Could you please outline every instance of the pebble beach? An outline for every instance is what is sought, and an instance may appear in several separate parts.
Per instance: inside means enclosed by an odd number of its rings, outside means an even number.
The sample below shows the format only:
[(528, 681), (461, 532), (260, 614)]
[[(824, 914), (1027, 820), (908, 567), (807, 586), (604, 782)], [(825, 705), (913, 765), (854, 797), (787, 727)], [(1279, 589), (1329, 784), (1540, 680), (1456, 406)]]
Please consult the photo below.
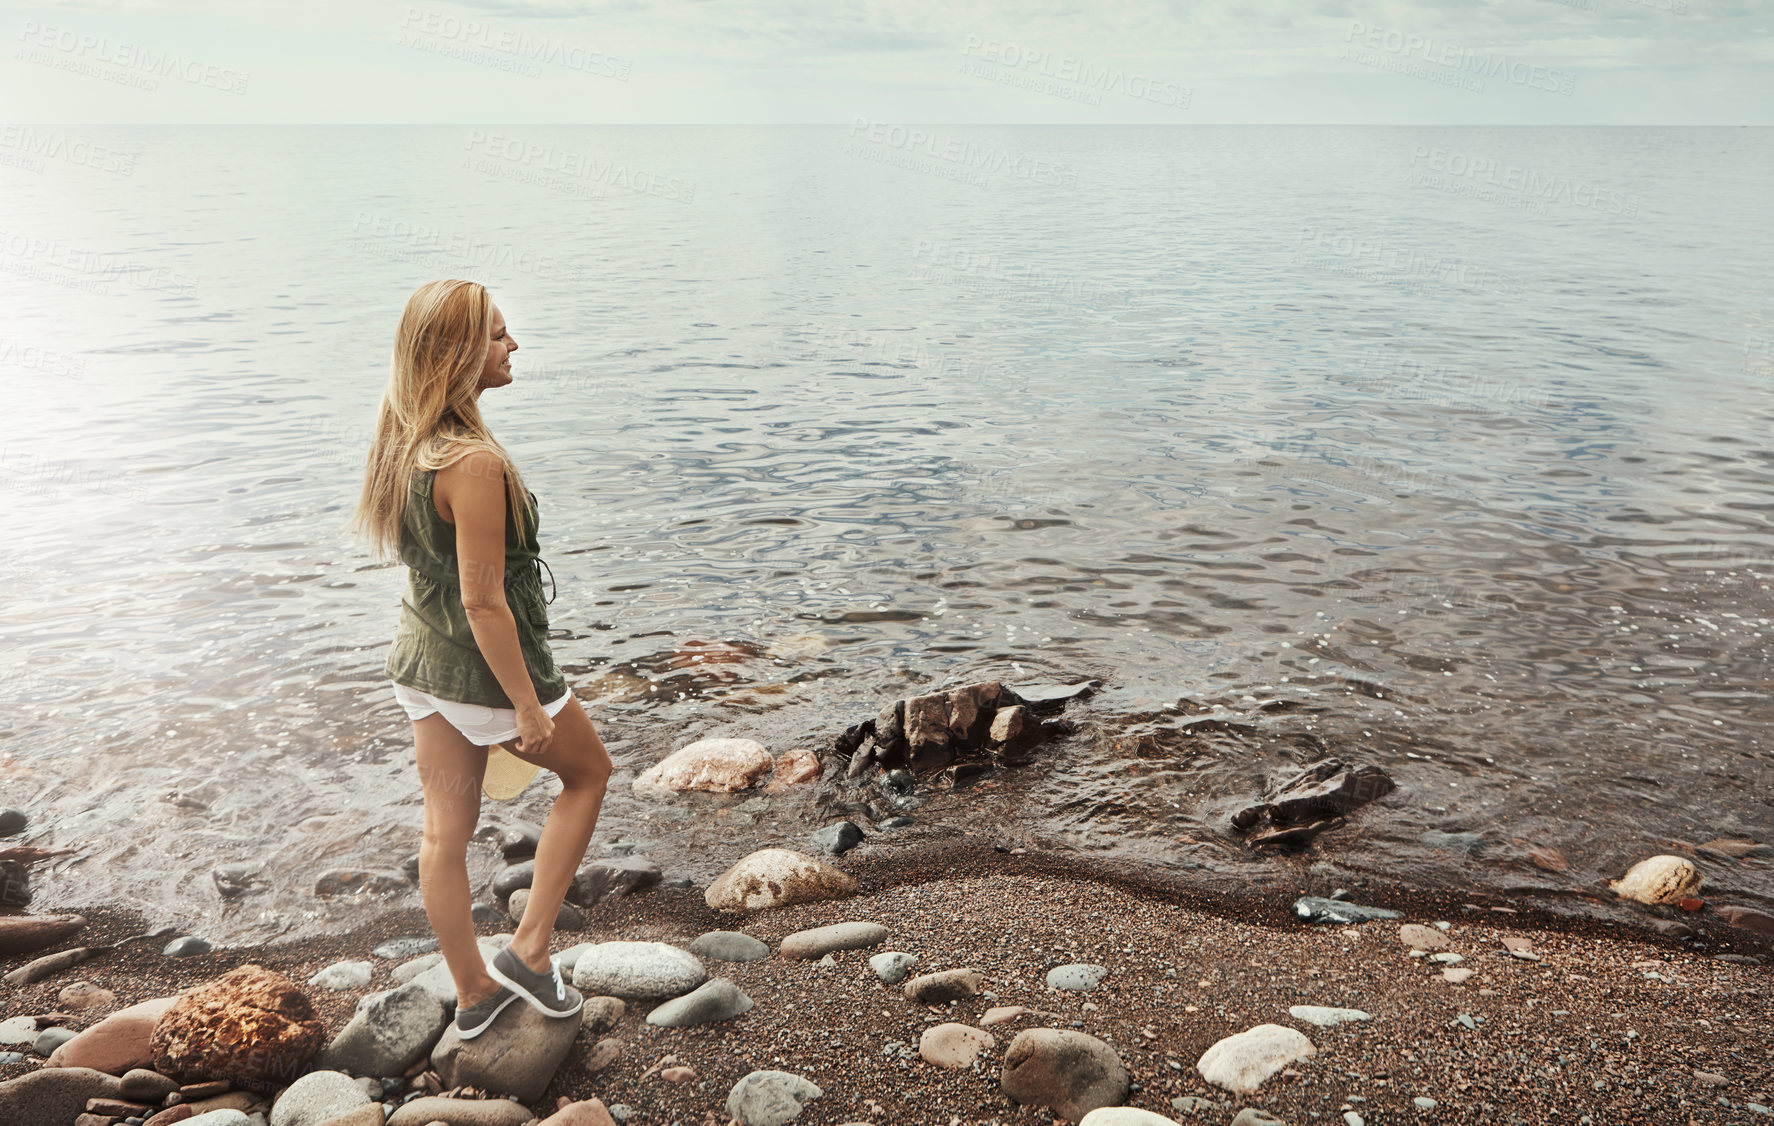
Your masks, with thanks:
[[(1579, 1123), (1774, 1122), (1774, 1058), (1767, 939), (1739, 928), (1647, 917), (1642, 933), (1599, 921), (1541, 916), (1407, 889), (1356, 888), (1356, 899), (1399, 915), (1355, 924), (1301, 921), (1290, 908), (1299, 895), (1328, 895), (1303, 868), (1298, 886), (1266, 888), (1238, 901), (964, 835), (911, 848), (866, 842), (831, 862), (857, 881), (853, 893), (738, 914), (709, 907), (703, 888), (661, 885), (604, 900), (586, 910), (584, 930), (556, 932), (553, 950), (613, 942), (664, 943), (687, 951), (709, 932), (742, 931), (769, 949), (754, 962), (701, 957), (707, 978), (728, 980), (752, 1005), (733, 1016), (679, 1028), (647, 1023), (658, 1001), (588, 1001), (569, 1050), (538, 1098), (508, 1107), (510, 1122), (684, 1124), (745, 1122), (1010, 1124), (1076, 1121), (1050, 1102), (1018, 1101), (1006, 1093), (1005, 1058), (1020, 1032), (1041, 1028), (1081, 1033), (1101, 1043), (1126, 1070), (1124, 1104), (1161, 1117), (1098, 1109), (1088, 1126), (1118, 1123)], [(299, 983), (331, 1040), (349, 1023), (360, 1000), (396, 987), (405, 958), (376, 956), (392, 939), (429, 935), (422, 912), (406, 909), (347, 934), (169, 958), (157, 942), (138, 943), (7, 994), (4, 1016), (81, 1028), (138, 1001), (172, 995), (253, 964)], [(1253, 1064), (1262, 1079), (1247, 1091), (1209, 1080), (1203, 1058), (1221, 1040), (1273, 1025), (1296, 1057)], [(782, 1072), (810, 1083), (793, 1118), (734, 1112), (734, 1089), (755, 1072)], [(875, 942), (814, 957), (784, 955), (784, 938), (846, 922), (875, 924)], [(922, 1004), (879, 970), (891, 961), (909, 976), (972, 980), (958, 998)], [(141, 932), (142, 919), (125, 910), (91, 909), (79, 941), (93, 946)], [(438, 1091), (436, 1075), (416, 1066), (407, 1077), (382, 1079), (383, 1114)], [(330, 965), (368, 963), (368, 980), (335, 989), (310, 982)], [(0, 1068), (0, 1090), (44, 1065), (25, 1043)], [(57, 1017), (75, 981), (111, 994), (100, 1006)], [(269, 1094), (239, 1101), (246, 1122), (284, 1123)], [(487, 911), (480, 935), (508, 934), (512, 923)], [(1059, 1074), (1052, 1083), (1090, 1087), (1091, 1076)], [(822, 949), (803, 938), (787, 944), (791, 955)]]

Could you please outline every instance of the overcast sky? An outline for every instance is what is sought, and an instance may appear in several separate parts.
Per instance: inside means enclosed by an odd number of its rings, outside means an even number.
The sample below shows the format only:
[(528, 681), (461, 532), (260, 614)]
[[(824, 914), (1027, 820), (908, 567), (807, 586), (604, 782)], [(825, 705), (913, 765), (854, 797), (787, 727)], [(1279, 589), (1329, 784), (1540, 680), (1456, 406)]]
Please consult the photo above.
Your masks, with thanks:
[(870, 0), (495, 0), (476, 4), (219, 0), (82, 0), (60, 4), (0, 4), (9, 44), (0, 67), (0, 119), (10, 122), (782, 123), (875, 121), (973, 123), (1547, 123), (1765, 125), (1774, 121), (1774, 0), (1203, 0), (1199, 3)]

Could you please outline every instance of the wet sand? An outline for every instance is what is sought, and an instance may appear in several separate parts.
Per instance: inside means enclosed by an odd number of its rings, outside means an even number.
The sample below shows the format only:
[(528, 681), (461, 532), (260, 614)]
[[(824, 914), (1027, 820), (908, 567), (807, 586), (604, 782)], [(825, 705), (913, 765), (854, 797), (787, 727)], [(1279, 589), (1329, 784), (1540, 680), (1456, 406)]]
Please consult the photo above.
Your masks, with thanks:
[[(562, 1095), (631, 1106), (638, 1124), (728, 1122), (723, 1104), (733, 1083), (753, 1069), (780, 1069), (810, 1078), (825, 1091), (800, 1114), (800, 1124), (1053, 1122), (1051, 1113), (1014, 1105), (998, 1092), (999, 1063), (1017, 1029), (1075, 1026), (1114, 1045), (1138, 1087), (1127, 1102), (1186, 1122), (1227, 1123), (1241, 1106), (1262, 1106), (1291, 1123), (1340, 1122), (1351, 1109), (1370, 1122), (1731, 1122), (1763, 1121), (1747, 1104), (1774, 1105), (1774, 1029), (1768, 1021), (1774, 977), (1767, 965), (1716, 959), (1768, 957), (1768, 940), (1696, 916), (1697, 937), (1683, 941), (1595, 920), (1507, 912), (1494, 902), (1371, 887), (1359, 901), (1402, 910), (1405, 918), (1354, 927), (1297, 922), (1287, 908), (1298, 893), (1324, 893), (1307, 878), (1233, 898), (1032, 852), (1013, 854), (988, 839), (959, 837), (910, 851), (863, 846), (840, 862), (863, 881), (857, 896), (738, 918), (707, 909), (700, 889), (659, 888), (592, 908), (587, 931), (557, 933), (555, 950), (583, 941), (658, 940), (684, 945), (710, 929), (741, 929), (772, 944), (796, 930), (859, 918), (888, 926), (891, 937), (874, 950), (838, 952), (831, 967), (773, 956), (757, 963), (707, 963), (710, 975), (731, 978), (757, 1005), (734, 1020), (683, 1030), (645, 1025), (646, 1003), (631, 1003), (614, 1035), (626, 1045), (614, 1063), (592, 1074), (584, 1066), (593, 1038), (585, 1033), (534, 1110), (545, 1115)], [(404, 908), (348, 933), (168, 960), (146, 943), (11, 993), (6, 1015), (55, 1011), (58, 989), (82, 979), (117, 992), (117, 1006), (176, 991), (253, 961), (301, 981), (338, 959), (371, 959), (376, 973), (366, 990), (335, 993), (308, 986), (330, 1033), (340, 1029), (361, 993), (388, 988), (395, 962), (373, 958), (372, 947), (394, 935), (429, 933), (422, 912)], [(1199, 1055), (1218, 1039), (1265, 1022), (1301, 1027), (1318, 1053), (1246, 1097), (1210, 1087), (1194, 1070)], [(873, 975), (866, 957), (889, 948), (919, 955), (917, 972), (976, 967), (992, 994), (934, 1008), (915, 1005)], [(975, 1024), (992, 1005), (1023, 1005), (1045, 1013), (990, 1027), (998, 1042), (972, 1071), (945, 1071), (916, 1057), (920, 1032), (944, 1020)], [(1449, 938), (1473, 976), (1455, 985), (1399, 940), (1399, 922), (1450, 922)], [(1075, 961), (1108, 966), (1107, 981), (1091, 992), (1049, 992), (1046, 970)], [(1288, 1007), (1303, 1004), (1365, 1009), (1372, 1020), (1320, 1029), (1290, 1018)], [(143, 929), (139, 915), (97, 907), (80, 942), (102, 942)], [(645, 1073), (668, 1054), (697, 1072), (683, 1087)], [(1541, 961), (1518, 960), (1501, 945), (1503, 935), (1527, 938)], [(1183, 1095), (1214, 1104), (1187, 1114), (1170, 1104)], [(5, 1080), (38, 1064), (0, 1067)], [(1438, 1101), (1432, 1112), (1413, 1105), (1418, 1096)]]

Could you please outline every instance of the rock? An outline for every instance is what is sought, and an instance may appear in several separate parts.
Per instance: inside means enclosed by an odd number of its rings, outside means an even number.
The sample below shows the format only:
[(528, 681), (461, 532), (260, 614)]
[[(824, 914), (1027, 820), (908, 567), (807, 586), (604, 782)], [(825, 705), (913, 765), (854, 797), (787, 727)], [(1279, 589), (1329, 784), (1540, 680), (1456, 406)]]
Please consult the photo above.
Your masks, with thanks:
[(319, 1067), (358, 1076), (381, 1077), (402, 1075), (411, 1065), (424, 1058), (451, 1018), (441, 1003), (420, 982), (412, 981), (380, 996), (359, 1007), (345, 1027), (331, 1040), (316, 1062)]
[(82, 1113), (89, 1099), (116, 1097), (120, 1080), (111, 1075), (85, 1067), (46, 1067), (0, 1084), (0, 1123), (22, 1126), (58, 1126), (71, 1122)]
[(309, 999), (293, 981), (259, 965), (247, 964), (181, 994), (154, 1027), (150, 1042), (154, 1054), (153, 1069), (183, 1082), (224, 1077), (242, 1089), (267, 1092), (294, 1080), (320, 1047), (326, 1033)]
[(918, 1053), (925, 1061), (940, 1067), (951, 1069), (966, 1069), (973, 1066), (981, 1052), (996, 1046), (996, 1039), (991, 1034), (963, 1024), (950, 1022), (926, 1028), (920, 1037)]
[[(467, 1085), (516, 1096), (525, 1103), (539, 1099), (568, 1053), (583, 1023), (579, 1020), (545, 1016), (521, 1000), (506, 1007), (477, 1038), (464, 1042), (450, 1021), (430, 1056), (431, 1066), (446, 1088)], [(571, 999), (581, 999), (570, 992)]]
[(45, 1067), (88, 1068), (117, 1075), (152, 1065), (154, 1056), (150, 1038), (158, 1021), (175, 1003), (177, 997), (164, 997), (144, 1001), (113, 1013), (56, 1049), (46, 1062)]
[(521, 825), (508, 827), (501, 832), (499, 838), (499, 845), (503, 859), (510, 860), (533, 857), (539, 844), (540, 829), (534, 826)]
[(1449, 967), (1442, 970), (1442, 979), (1453, 984), (1461, 984), (1471, 977), (1474, 971), (1469, 968), (1457, 968)]
[(1027, 741), (1038, 732), (1037, 723), (1028, 709), (1020, 705), (996, 710), (988, 731), (988, 738), (990, 742), (1008, 747), (1012, 747)]
[(881, 981), (887, 984), (897, 984), (903, 982), (909, 974), (919, 963), (918, 955), (901, 952), (883, 952), (870, 957), (869, 965)]
[(1173, 1119), (1145, 1110), (1124, 1106), (1098, 1108), (1087, 1113), (1078, 1126), (1179, 1126)]
[(1266, 817), (1271, 828), (1252, 837), (1250, 844), (1301, 844), (1323, 831), (1340, 826), (1343, 818), (1354, 810), (1395, 790), (1394, 782), (1380, 769), (1371, 765), (1352, 766), (1337, 759), (1326, 759), (1309, 767), (1279, 787), (1266, 800), (1236, 813), (1232, 825), (1242, 833), (1258, 830)]
[(534, 876), (534, 860), (524, 860), (509, 864), (500, 870), (494, 877), (491, 889), (494, 895), (501, 899), (508, 899), (517, 890), (531, 888)]
[(1171, 1098), (1170, 1103), (1173, 1109), (1180, 1113), (1187, 1114), (1194, 1114), (1205, 1111), (1218, 1110), (1220, 1105), (1214, 1101), (1195, 1096), (1179, 1096)]
[(1290, 1017), (1321, 1027), (1329, 1027), (1348, 1022), (1368, 1021), (1372, 1018), (1367, 1012), (1357, 1009), (1302, 1005), (1295, 1005), (1289, 1008)]
[(63, 987), (58, 993), (58, 1004), (61, 1009), (72, 1012), (78, 1012), (96, 1008), (107, 1008), (116, 1003), (116, 995), (111, 991), (94, 985), (85, 981), (78, 981)]
[(949, 701), (946, 693), (938, 692), (909, 698), (904, 701), (903, 722), (904, 737), (913, 763), (925, 762), (934, 765), (943, 765), (949, 758)]
[(385, 1110), (380, 1102), (372, 1102), (356, 1109), (326, 1120), (321, 1126), (385, 1126)]
[(705, 902), (710, 908), (731, 912), (759, 910), (850, 895), (858, 886), (857, 879), (807, 854), (785, 849), (768, 848), (756, 851), (743, 858), (714, 881), (705, 892)]
[(683, 1027), (708, 1023), (729, 1019), (753, 1008), (755, 1003), (728, 979), (716, 978), (706, 982), (690, 993), (666, 1002), (651, 1011), (646, 1018), (647, 1024), (665, 1027)]
[(199, 936), (182, 936), (171, 941), (163, 948), (162, 954), (167, 957), (188, 957), (209, 953), (213, 948), (212, 944)]
[(783, 1126), (797, 1117), (807, 1102), (822, 1095), (822, 1089), (804, 1078), (785, 1072), (770, 1070), (752, 1071), (738, 1081), (731, 1090), (725, 1103), (727, 1112), (745, 1126)]
[(1421, 1111), (1432, 1111), (1439, 1105), (1437, 1100), (1424, 1096), (1413, 1097), (1413, 1104), (1415, 1108)]
[(877, 945), (890, 934), (886, 927), (870, 922), (844, 922), (796, 932), (784, 938), (778, 948), (781, 955), (790, 959), (813, 960), (835, 951), (859, 949)]
[(49, 1057), (58, 1047), (77, 1036), (76, 1030), (62, 1027), (51, 1027), (43, 1030), (31, 1041), (33, 1052), (42, 1057)]
[(588, 1100), (568, 1103), (541, 1122), (540, 1126), (615, 1126), (616, 1121), (601, 1100), (593, 1098)]
[(307, 1073), (295, 1081), (276, 1098), (269, 1117), (269, 1126), (321, 1126), (332, 1119), (370, 1104), (372, 1099), (356, 1081), (337, 1071), (321, 1070)]
[(626, 1003), (620, 998), (600, 996), (585, 997), (581, 1012), (581, 1023), (589, 1036), (596, 1037), (616, 1027), (624, 1017), (626, 1010)]
[(661, 882), (662, 870), (656, 862), (645, 856), (627, 856), (595, 860), (578, 869), (568, 897), (581, 906), (590, 907), (606, 899), (638, 892)]
[(189, 1106), (181, 1103), (160, 1111), (147, 1119), (144, 1126), (174, 1126), (185, 1121), (195, 1115)]
[(1688, 860), (1677, 856), (1661, 855), (1651, 857), (1634, 865), (1620, 881), (1611, 881), (1609, 886), (1620, 896), (1648, 904), (1674, 903), (1694, 895), (1700, 890), (1703, 881), (1698, 869)]
[(1000, 707), (1009, 705), (1022, 704), (1041, 711), (1061, 709), (1067, 701), (1087, 697), (1100, 685), (1100, 681), (1093, 680), (1066, 685), (1044, 684), (1006, 686), (1005, 696), (1000, 698)]
[(906, 982), (903, 988), (904, 996), (909, 1000), (922, 1004), (939, 1004), (976, 995), (981, 991), (982, 983), (979, 973), (970, 968), (958, 968), (923, 975)]
[(1046, 976), (1046, 983), (1049, 989), (1073, 991), (1086, 991), (1094, 988), (1106, 978), (1108, 971), (1105, 966), (1079, 963), (1059, 966), (1050, 969)]
[(415, 958), (394, 968), (390, 975), (395, 984), (404, 984), (437, 966), (445, 964), (442, 953), (432, 953)]
[[(393, 938), (375, 947), (372, 952), (376, 957), (391, 960), (414, 958), (437, 950), (438, 942), (435, 936), (413, 935)], [(435, 954), (438, 960), (442, 959), (442, 954)]]
[(708, 978), (703, 965), (692, 953), (666, 943), (617, 941), (597, 944), (581, 956), (573, 970), (572, 985), (582, 993), (631, 999), (653, 1000), (679, 996), (701, 985)]
[(217, 1109), (217, 1110), (200, 1113), (184, 1120), (186, 1126), (253, 1126), (253, 1121), (245, 1112), (235, 1109)]
[(1551, 873), (1562, 874), (1568, 870), (1570, 864), (1561, 851), (1554, 847), (1546, 845), (1528, 846), (1527, 853), (1528, 858), (1535, 867)]
[(796, 748), (775, 759), (770, 782), (765, 786), (765, 793), (779, 792), (804, 783), (816, 780), (821, 775), (822, 766), (815, 751), (810, 748)]
[(561, 972), (564, 981), (570, 981), (572, 972), (578, 960), (583, 954), (591, 949), (595, 944), (588, 942), (583, 942), (573, 945), (565, 950), (551, 954), (551, 960)]
[(170, 1094), (179, 1088), (177, 1081), (152, 1070), (138, 1068), (129, 1070), (121, 1078), (118, 1090), (119, 1097), (149, 1104), (159, 1104)]
[(314, 893), (318, 898), (364, 894), (387, 895), (411, 890), (412, 885), (403, 872), (384, 870), (342, 869), (325, 870), (316, 880)]
[(621, 1055), (625, 1045), (620, 1039), (604, 1038), (597, 1041), (587, 1053), (583, 1066), (588, 1073), (594, 1073), (607, 1067)]
[(877, 830), (890, 830), (908, 827), (915, 824), (915, 818), (901, 815), (887, 818), (879, 822), (876, 826)]
[(1113, 1048), (1102, 1040), (1077, 1031), (1053, 1029), (1028, 1029), (1018, 1033), (1005, 1053), (1001, 1076), (1001, 1091), (1017, 1103), (1050, 1107), (1057, 1116), (1076, 1121), (1096, 1108), (1118, 1106), (1124, 1102), (1129, 1090), (1129, 1075)]
[(0, 837), (10, 837), (22, 833), (28, 824), (28, 817), (23, 811), (15, 808), (7, 808), (0, 811)]
[(1750, 907), (1730, 905), (1716, 908), (1715, 913), (1729, 924), (1766, 935), (1774, 935), (1774, 916)]
[(29, 1016), (19, 1016), (0, 1021), (0, 1044), (11, 1045), (32, 1045), (39, 1035), (35, 1019)]
[(210, 871), (211, 879), (219, 895), (225, 899), (234, 899), (251, 892), (265, 890), (265, 883), (262, 878), (260, 864), (247, 862), (218, 865)]
[(32, 916), (0, 916), (0, 956), (8, 956), (36, 951), (58, 943), (73, 935), (86, 925), (85, 917), (75, 914)]
[(327, 966), (310, 977), (307, 983), (332, 991), (341, 991), (366, 987), (372, 979), (372, 964), (367, 961), (340, 961)]
[(1238, 1034), (1224, 1038), (1208, 1048), (1198, 1060), (1197, 1070), (1207, 1082), (1240, 1094), (1252, 1094), (1267, 1079), (1289, 1064), (1310, 1057), (1316, 1051), (1306, 1036), (1295, 1029), (1272, 1024), (1263, 1024)]
[(655, 787), (675, 791), (737, 792), (749, 788), (773, 768), (774, 762), (767, 749), (755, 740), (744, 738), (706, 738), (683, 747), (639, 775), (632, 785), (639, 794)]
[(690, 944), (690, 951), (702, 958), (731, 962), (749, 962), (761, 960), (769, 956), (770, 948), (763, 941), (739, 932), (727, 931), (713, 931), (700, 936)]
[(950, 745), (957, 749), (975, 748), (981, 746), (987, 738), (1003, 687), (997, 682), (982, 682), (947, 691), (948, 721)]
[[(440, 1122), (450, 1126), (525, 1126), (534, 1118), (529, 1110), (520, 1104), (504, 1099), (458, 1099), (429, 1096), (412, 1100), (399, 1107), (387, 1120), (387, 1126), (428, 1126)], [(519, 1009), (535, 1012), (528, 1004), (519, 1003), (506, 1010)], [(552, 1019), (538, 1015), (538, 1019)]]
[[(558, 906), (553, 927), (556, 931), (584, 930), (586, 924), (586, 918), (578, 908), (563, 900)], [(514, 922), (521, 923), (530, 897), (530, 889), (520, 888), (511, 894), (508, 905), (508, 913)]]
[(843, 820), (824, 827), (812, 834), (810, 844), (815, 850), (831, 855), (839, 855), (860, 844), (864, 836), (861, 828), (852, 821)]
[(680, 1085), (692, 1082), (696, 1076), (694, 1069), (686, 1066), (665, 1067), (658, 1073), (660, 1078), (665, 1081)]
[(1774, 852), (1774, 848), (1749, 838), (1718, 838), (1696, 846), (1699, 851), (1718, 857), (1737, 859), (1752, 856), (1763, 856)]
[(1484, 843), (1482, 832), (1451, 832), (1430, 828), (1419, 835), (1418, 840), (1427, 847), (1447, 852), (1475, 856), (1481, 851)]
[(1439, 951), (1451, 949), (1451, 943), (1447, 936), (1437, 929), (1419, 924), (1409, 923), (1400, 926), (1399, 937), (1408, 948), (1427, 951)]
[(1292, 909), (1296, 917), (1306, 921), (1356, 925), (1378, 919), (1400, 918), (1400, 913), (1392, 910), (1358, 905), (1349, 901), (1310, 896), (1304, 896), (1294, 902)]

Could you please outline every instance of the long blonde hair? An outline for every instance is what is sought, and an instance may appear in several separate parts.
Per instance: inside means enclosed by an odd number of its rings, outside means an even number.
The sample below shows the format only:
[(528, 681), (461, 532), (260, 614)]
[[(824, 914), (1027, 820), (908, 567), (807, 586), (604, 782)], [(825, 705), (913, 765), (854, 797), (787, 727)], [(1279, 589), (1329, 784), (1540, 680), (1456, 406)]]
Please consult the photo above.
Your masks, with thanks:
[[(388, 382), (379, 407), (359, 502), (348, 524), (351, 532), (368, 536), (377, 559), (398, 558), (412, 473), (443, 468), (473, 450), (489, 450), (503, 461), (508, 514), (527, 514), (527, 490), (510, 455), (491, 433), (478, 410), (476, 394), (491, 338), (491, 299), (484, 286), (468, 280), (441, 280), (423, 284), (408, 298), (397, 329)], [(520, 521), (520, 533), (529, 534)]]

